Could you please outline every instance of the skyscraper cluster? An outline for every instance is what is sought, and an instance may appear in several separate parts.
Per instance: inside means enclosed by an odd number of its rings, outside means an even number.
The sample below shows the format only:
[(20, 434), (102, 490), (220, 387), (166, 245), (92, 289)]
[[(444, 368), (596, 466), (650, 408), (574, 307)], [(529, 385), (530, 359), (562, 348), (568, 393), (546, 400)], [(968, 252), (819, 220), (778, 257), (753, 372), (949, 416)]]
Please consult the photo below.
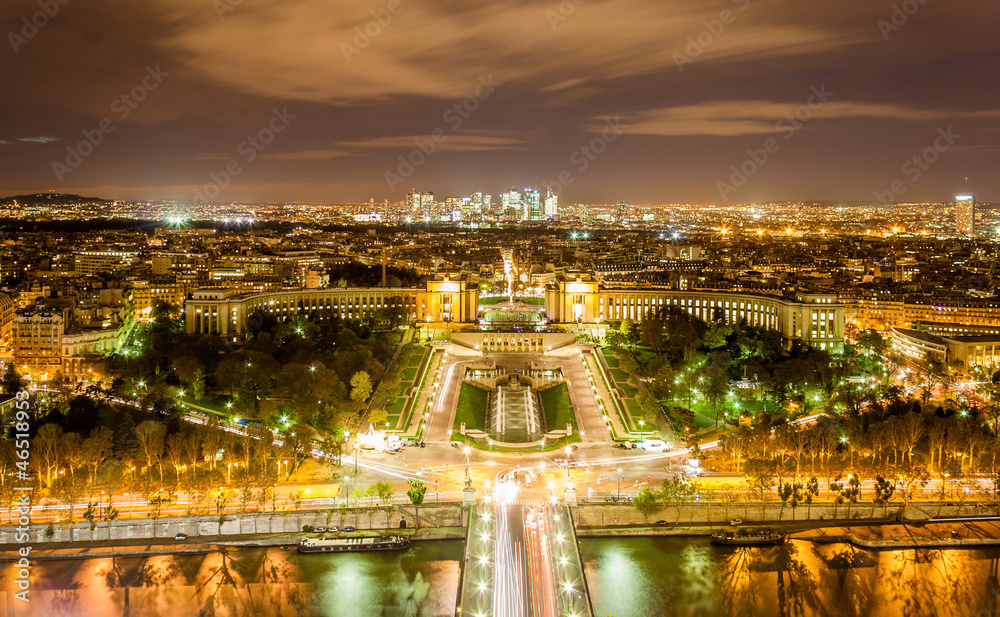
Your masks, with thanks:
[(558, 196), (547, 188), (543, 199), (540, 191), (533, 188), (516, 189), (516, 187), (500, 193), (499, 200), (493, 201), (493, 195), (479, 191), (474, 192), (468, 197), (447, 197), (442, 200), (436, 200), (433, 192), (421, 192), (414, 189), (407, 193), (404, 203), (404, 207), (409, 217), (428, 222), (474, 222), (478, 220), (491, 222), (502, 221), (539, 221), (556, 219), (559, 215)]

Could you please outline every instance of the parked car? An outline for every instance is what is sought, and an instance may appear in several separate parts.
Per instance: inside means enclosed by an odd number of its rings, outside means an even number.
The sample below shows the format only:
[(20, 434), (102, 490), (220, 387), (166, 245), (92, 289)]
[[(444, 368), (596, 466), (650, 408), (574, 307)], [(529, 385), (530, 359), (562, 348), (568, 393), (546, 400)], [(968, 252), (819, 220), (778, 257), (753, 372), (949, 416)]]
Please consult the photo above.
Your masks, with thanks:
[(460, 448), (460, 446), (458, 442), (453, 442), (455, 441), (451, 442), (451, 446), (455, 448)]
[(424, 448), (426, 444), (425, 441), (421, 441), (420, 443), (420, 447), (423, 448)]
[(187, 535), (182, 533), (179, 533), (175, 535), (175, 541), (182, 541), (187, 539)]
[(352, 526), (345, 526), (343, 530), (345, 532), (353, 532), (357, 530)]
[(320, 526), (314, 528), (314, 532), (319, 533), (323, 533), (327, 531), (327, 527)]
[(742, 519), (734, 519), (730, 520), (730, 526), (735, 526), (739, 525), (743, 523)]
[(339, 531), (339, 527), (335, 526), (332, 526), (327, 529), (328, 532), (335, 533)]
[(664, 520), (658, 520), (660, 521), (656, 521), (656, 525), (660, 527), (664, 527), (667, 526), (667, 522)]

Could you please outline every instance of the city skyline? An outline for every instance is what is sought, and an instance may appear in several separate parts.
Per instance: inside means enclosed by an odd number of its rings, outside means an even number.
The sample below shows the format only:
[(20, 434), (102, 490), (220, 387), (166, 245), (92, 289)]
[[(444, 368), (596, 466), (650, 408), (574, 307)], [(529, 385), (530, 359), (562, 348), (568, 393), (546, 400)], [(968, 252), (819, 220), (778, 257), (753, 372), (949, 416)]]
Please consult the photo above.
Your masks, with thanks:
[(198, 192), (224, 202), (320, 202), (399, 201), (412, 186), (435, 187), (442, 195), (467, 195), (479, 188), (558, 183), (560, 201), (591, 203), (755, 203), (792, 200), (944, 201), (968, 191), (985, 203), (996, 199), (996, 85), (983, 78), (997, 62), (998, 50), (990, 31), (997, 7), (973, 0), (950, 4), (849, 2), (827, 7), (801, 7), (785, 0), (716, 2), (698, 6), (618, 0), (523, 5), (414, 7), (402, 1), (338, 7), (336, 13), (309, 0), (290, 3), (150, 2), (124, 13), (111, 3), (54, 4), (46, 12), (40, 3), (20, 0), (0, 8), (10, 59), (1, 68), (9, 111), (0, 127), (0, 193), (11, 195), (54, 190), (129, 200), (193, 200)]

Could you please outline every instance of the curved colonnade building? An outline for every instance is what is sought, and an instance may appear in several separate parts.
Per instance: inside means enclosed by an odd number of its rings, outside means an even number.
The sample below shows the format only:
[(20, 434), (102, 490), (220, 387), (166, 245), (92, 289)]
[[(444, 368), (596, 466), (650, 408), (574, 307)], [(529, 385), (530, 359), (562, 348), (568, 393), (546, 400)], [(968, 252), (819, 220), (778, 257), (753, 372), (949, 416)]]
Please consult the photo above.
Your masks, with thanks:
[[(629, 319), (641, 322), (647, 313), (673, 305), (708, 322), (720, 311), (729, 323), (746, 319), (748, 324), (777, 329), (788, 344), (797, 340), (820, 349), (839, 351), (843, 348), (845, 308), (834, 294), (799, 294), (795, 299), (721, 291), (682, 291), (665, 288), (608, 288), (583, 276), (575, 278), (559, 277), (546, 290), (545, 315), (554, 324), (565, 324), (583, 328), (594, 328), (605, 322)], [(428, 323), (477, 324), (479, 287), (464, 280), (447, 278), (427, 281), (425, 288), (327, 288), (234, 295), (231, 290), (199, 289), (185, 302), (186, 332), (238, 337), (245, 336), (248, 318), (260, 311), (281, 321), (303, 312), (330, 311), (346, 319), (358, 319), (382, 309), (400, 309), (410, 323)]]

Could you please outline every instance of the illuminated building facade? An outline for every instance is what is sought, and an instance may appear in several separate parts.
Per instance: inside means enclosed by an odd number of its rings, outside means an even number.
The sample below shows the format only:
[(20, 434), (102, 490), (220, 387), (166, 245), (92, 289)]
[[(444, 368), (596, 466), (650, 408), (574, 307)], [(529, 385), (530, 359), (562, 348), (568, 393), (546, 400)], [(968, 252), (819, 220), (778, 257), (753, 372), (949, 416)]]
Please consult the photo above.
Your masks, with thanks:
[(558, 215), (558, 196), (549, 189), (548, 188), (544, 205), (544, 214), (545, 218), (556, 218)]
[(955, 221), (956, 233), (971, 236), (975, 234), (975, 220), (976, 216), (975, 197), (971, 195), (961, 195), (956, 196), (955, 211)]
[(859, 328), (887, 329), (892, 327), (907, 328), (921, 322), (958, 325), (1000, 329), (1000, 303), (984, 299), (980, 300), (968, 298), (954, 299), (933, 299), (918, 297), (887, 296), (844, 300), (848, 308), (848, 319), (856, 323)]
[(977, 366), (996, 368), (1000, 363), (1000, 336), (940, 336), (927, 332), (898, 328), (891, 328), (891, 339), (896, 349), (905, 356), (919, 362), (956, 363), (965, 368)]
[(524, 189), (523, 204), (523, 220), (540, 220), (542, 216), (541, 200), (539, 191), (528, 188)]
[(204, 288), (195, 291), (185, 304), (185, 324), (187, 333), (217, 334), (227, 336), (242, 336), (246, 334), (246, 323), (253, 314), (262, 313), (283, 321), (300, 314), (309, 314), (329, 311), (345, 319), (362, 319), (382, 309), (396, 310), (409, 322), (448, 322), (471, 323), (475, 321), (478, 305), (478, 287), (468, 284), (465, 280), (445, 278), (427, 281), (425, 288), (343, 288), (307, 289), (246, 294), (234, 294), (232, 290)]
[(596, 281), (581, 276), (576, 278), (559, 277), (546, 291), (546, 315), (555, 323), (596, 324), (627, 319), (641, 322), (648, 313), (672, 306), (708, 322), (719, 313), (730, 324), (745, 319), (749, 325), (767, 327), (779, 331), (786, 342), (800, 341), (820, 349), (839, 351), (843, 349), (845, 306), (839, 303), (835, 294), (800, 294), (793, 300), (753, 294), (712, 291), (683, 291), (661, 288), (614, 289), (604, 287)]

